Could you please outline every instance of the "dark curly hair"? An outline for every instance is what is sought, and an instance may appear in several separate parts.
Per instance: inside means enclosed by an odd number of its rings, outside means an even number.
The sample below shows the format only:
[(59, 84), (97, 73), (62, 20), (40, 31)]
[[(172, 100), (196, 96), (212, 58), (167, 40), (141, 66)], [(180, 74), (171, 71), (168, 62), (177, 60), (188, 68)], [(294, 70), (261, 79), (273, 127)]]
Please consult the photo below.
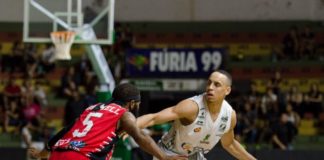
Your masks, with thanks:
[(140, 101), (140, 92), (137, 87), (131, 84), (127, 83), (122, 83), (124, 84), (117, 85), (112, 94), (112, 97), (114, 101), (118, 101), (124, 103), (126, 103), (132, 100), (139, 101)]

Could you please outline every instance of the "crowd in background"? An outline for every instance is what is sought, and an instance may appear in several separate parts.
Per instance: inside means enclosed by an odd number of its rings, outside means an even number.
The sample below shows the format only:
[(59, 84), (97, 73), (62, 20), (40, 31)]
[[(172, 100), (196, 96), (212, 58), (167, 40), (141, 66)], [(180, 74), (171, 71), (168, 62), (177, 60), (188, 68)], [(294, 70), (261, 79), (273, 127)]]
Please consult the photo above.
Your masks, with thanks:
[[(235, 133), (238, 140), (247, 144), (273, 144), (273, 148), (288, 149), (292, 149), (292, 143), (295, 137), (298, 133), (298, 128), (301, 118), (318, 118), (323, 111), (323, 93), (319, 91), (319, 84), (312, 84), (308, 93), (302, 93), (297, 86), (292, 86), (288, 92), (283, 92), (279, 86), (283, 79), (280, 74), (280, 72), (276, 72), (274, 78), (270, 80), (267, 86), (266, 92), (262, 93), (258, 92), (255, 84), (251, 84), (249, 93), (244, 93), (236, 94), (234, 87), (233, 94), (228, 98), (237, 112), (238, 121)], [(42, 86), (46, 74), (50, 74), (56, 69), (54, 57), (55, 47), (49, 43), (39, 56), (36, 54), (36, 45), (17, 42), (12, 46), (12, 53), (0, 62), (1, 64), (0, 71), (10, 73), (6, 81), (0, 81), (5, 84), (3, 91), (0, 95), (0, 113), (2, 132), (11, 132), (9, 134), (22, 135), (23, 146), (28, 147), (32, 144), (32, 139), (36, 141), (46, 141), (53, 133), (53, 128), (47, 126), (46, 117), (42, 110), (49, 105), (47, 95)], [(92, 68), (90, 61), (84, 55), (79, 62), (67, 67), (60, 80), (60, 85), (56, 90), (56, 96), (67, 100), (65, 104), (64, 126), (71, 122), (89, 105), (96, 103), (96, 93), (98, 85), (98, 80)], [(117, 82), (125, 77), (125, 53), (127, 49), (132, 48), (135, 41), (129, 26), (116, 25), (116, 40), (114, 45), (103, 47), (103, 49)], [(283, 49), (278, 58), (298, 59), (306, 56), (311, 58), (316, 57), (314, 37), (314, 33), (306, 26), (304, 30), (300, 35), (294, 27), (283, 39)], [(17, 73), (21, 73), (22, 84), (16, 84)]]
[(266, 92), (262, 93), (258, 92), (255, 84), (252, 83), (248, 93), (234, 93), (233, 97), (229, 98), (229, 99), (233, 104), (237, 113), (238, 121), (236, 128), (236, 138), (248, 144), (253, 144), (272, 143), (274, 148), (287, 149), (291, 149), (294, 138), (298, 133), (298, 129), (302, 118), (307, 119), (318, 119), (321, 113), (323, 115), (323, 93), (319, 91), (319, 84), (313, 84), (311, 85), (308, 92), (302, 94), (297, 85), (292, 85), (288, 91), (284, 91), (278, 86), (283, 79), (282, 78), (280, 72), (276, 72), (274, 77), (268, 83), (266, 87)]
[(320, 57), (320, 53), (316, 50), (319, 48), (318, 44), (315, 39), (315, 33), (310, 26), (304, 26), (303, 28), (299, 28), (295, 26), (292, 26), (289, 30), (284, 36), (282, 40), (282, 44), (278, 47), (274, 47), (274, 57), (273, 57), (275, 61), (280, 60), (288, 60), (286, 59), (294, 60), (298, 60), (307, 58), (310, 59), (316, 59)]

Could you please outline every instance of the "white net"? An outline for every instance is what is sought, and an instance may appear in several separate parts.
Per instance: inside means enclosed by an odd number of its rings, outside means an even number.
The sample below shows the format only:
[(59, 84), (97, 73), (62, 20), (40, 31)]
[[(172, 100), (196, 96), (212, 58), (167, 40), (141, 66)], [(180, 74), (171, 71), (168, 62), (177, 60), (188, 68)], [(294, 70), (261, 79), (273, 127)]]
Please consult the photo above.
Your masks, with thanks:
[(75, 38), (75, 32), (67, 31), (58, 31), (56, 32), (52, 32), (51, 35), (51, 39), (54, 44), (56, 49), (55, 52), (55, 59), (58, 60), (69, 60), (71, 59), (71, 55), (70, 53), (71, 47)]

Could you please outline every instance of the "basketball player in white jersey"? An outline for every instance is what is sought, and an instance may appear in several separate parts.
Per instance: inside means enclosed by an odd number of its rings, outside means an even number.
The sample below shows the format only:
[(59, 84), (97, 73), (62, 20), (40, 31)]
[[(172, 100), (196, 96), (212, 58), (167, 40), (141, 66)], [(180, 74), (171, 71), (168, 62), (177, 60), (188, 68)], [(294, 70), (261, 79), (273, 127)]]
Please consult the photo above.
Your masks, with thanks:
[(152, 125), (165, 123), (171, 121), (173, 121), (172, 127), (167, 134), (163, 136), (159, 144), (161, 149), (169, 155), (187, 155), (189, 159), (198, 160), (205, 160), (204, 155), (210, 151), (218, 142), (220, 140), (223, 147), (226, 150), (233, 156), (241, 160), (255, 160), (255, 158), (244, 149), (239, 142), (234, 139), (234, 128), (236, 124), (236, 114), (229, 103), (224, 98), (230, 93), (232, 80), (231, 76), (226, 71), (218, 70), (211, 73), (208, 80), (205, 93), (180, 101), (177, 105), (167, 108), (157, 113), (144, 115), (137, 119), (137, 125), (141, 128), (145, 128)]

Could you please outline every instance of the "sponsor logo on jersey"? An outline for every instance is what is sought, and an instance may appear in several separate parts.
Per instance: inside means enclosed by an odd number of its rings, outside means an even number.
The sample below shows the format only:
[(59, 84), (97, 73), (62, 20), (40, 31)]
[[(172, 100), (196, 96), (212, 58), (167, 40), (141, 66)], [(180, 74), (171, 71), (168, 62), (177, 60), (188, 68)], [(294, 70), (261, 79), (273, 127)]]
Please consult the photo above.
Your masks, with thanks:
[(55, 145), (56, 146), (60, 146), (68, 144), (71, 140), (72, 139), (61, 139), (58, 141), (57, 142)]
[(222, 123), (223, 122), (227, 122), (228, 120), (228, 116), (224, 116), (222, 117), (221, 118)]
[(69, 144), (71, 148), (78, 150), (81, 148), (83, 148), (85, 145), (86, 144), (82, 141), (71, 141)]
[(201, 127), (198, 127), (194, 129), (195, 134), (196, 133), (201, 131)]
[(203, 119), (205, 118), (205, 112), (203, 110), (200, 115), (199, 114), (198, 118)]
[(210, 137), (210, 134), (208, 134), (203, 138), (204, 139), (200, 141), (200, 143), (205, 144), (209, 144), (209, 141), (208, 141)]
[(220, 125), (218, 131), (222, 132), (225, 131), (226, 126), (227, 125), (223, 123), (221, 124)]
[(191, 144), (187, 143), (182, 143), (181, 146), (184, 151), (185, 151), (189, 154), (191, 154), (193, 150), (193, 148)]
[(199, 125), (203, 126), (204, 122), (200, 120), (198, 120), (196, 124)]

